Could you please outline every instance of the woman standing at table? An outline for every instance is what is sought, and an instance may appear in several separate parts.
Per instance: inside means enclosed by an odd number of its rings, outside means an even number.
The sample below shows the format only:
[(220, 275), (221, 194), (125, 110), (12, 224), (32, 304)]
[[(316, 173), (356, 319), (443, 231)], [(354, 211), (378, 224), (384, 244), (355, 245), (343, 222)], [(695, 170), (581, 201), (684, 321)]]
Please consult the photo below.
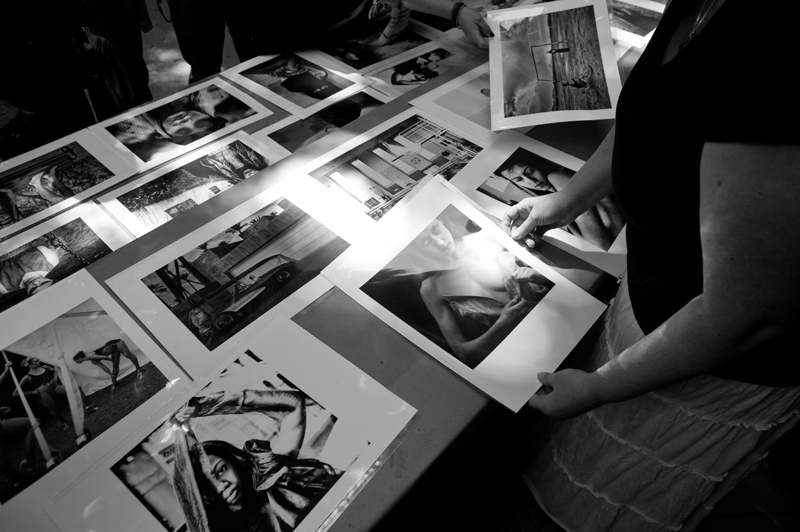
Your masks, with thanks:
[[(798, 46), (792, 34), (797, 5), (781, 5), (791, 12), (770, 19), (771, 54), (764, 54), (744, 36), (753, 32), (751, 4), (737, 0), (674, 0), (667, 9), (659, 27), (625, 85), (619, 101), (616, 127), (589, 161), (561, 192), (526, 200), (509, 210), (502, 222), (511, 235), (531, 245), (548, 229), (566, 225), (612, 190), (628, 222), (628, 269), (588, 372), (571, 369), (539, 375), (545, 389), (528, 403), (552, 416), (571, 419), (557, 425), (547, 446), (532, 463), (526, 475), (541, 506), (560, 524), (569, 530), (692, 530), (722, 496), (757, 465), (775, 439), (797, 423), (800, 379), (789, 366), (788, 354), (797, 350), (792, 333), (800, 320), (796, 299), (800, 291), (800, 213), (800, 137), (796, 105), (772, 109), (763, 102), (760, 83), (749, 89), (742, 69), (777, 72), (788, 65)], [(742, 75), (736, 87), (718, 83)]]

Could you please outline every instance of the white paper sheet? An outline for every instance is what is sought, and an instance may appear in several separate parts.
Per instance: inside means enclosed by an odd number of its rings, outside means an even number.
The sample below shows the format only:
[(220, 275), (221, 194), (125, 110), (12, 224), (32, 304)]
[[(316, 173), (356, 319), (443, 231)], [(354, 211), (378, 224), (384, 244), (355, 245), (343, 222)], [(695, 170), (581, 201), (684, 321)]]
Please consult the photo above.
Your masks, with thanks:
[(270, 139), (255, 140), (244, 132), (237, 132), (232, 135), (204, 147), (141, 176), (99, 198), (100, 203), (131, 232), (138, 237), (167, 222), (193, 207), (200, 204), (289, 155), (288, 151)]
[(119, 154), (126, 162), (143, 171), (181, 155), (270, 115), (271, 111), (251, 97), (220, 78), (214, 78), (90, 127), (90, 131)]
[(199, 375), (258, 325), (265, 315), (281, 311), (285, 306), (297, 310), (288, 297), (306, 283), (352, 242), (363, 238), (363, 217), (358, 213), (344, 211), (331, 197), (326, 189), (308, 177), (300, 175), (290, 181), (283, 181), (108, 280), (109, 286), (192, 376)]
[(613, 12), (611, 20), (612, 34), (615, 39), (640, 48), (646, 46), (653, 34), (664, 11), (665, 6), (657, 2), (646, 0), (612, 0), (611, 4)]
[[(6, 161), (0, 161), (0, 241), (5, 238), (56, 213), (67, 209), (111, 186), (121, 182), (135, 173), (135, 167), (127, 163), (113, 150), (100, 141), (90, 132), (85, 129)], [(55, 166), (55, 177), (49, 171)]]
[[(406, 204), (387, 215), (373, 241), (366, 245), (354, 246), (323, 271), (324, 275), (362, 305), (446, 366), (508, 408), (517, 411), (540, 386), (536, 376), (539, 371), (554, 371), (606, 307), (603, 304), (524, 251), (458, 192), (441, 179), (433, 179)], [(487, 284), (491, 285), (495, 310), (503, 306), (510, 296), (497, 286), (502, 284), (496, 260), (509, 259), (503, 248), (535, 270), (534, 283), (539, 300), (527, 299), (533, 306), (502, 327), (496, 327), (492, 339), (481, 332), (474, 334), (476, 341), (495, 342), (487, 349), (466, 349), (461, 356), (441, 327), (457, 330), (450, 336), (469, 339), (468, 324), (449, 309), (469, 307), (470, 300), (461, 306), (462, 292), (487, 299)], [(450, 244), (426, 252), (422, 249), (438, 240), (430, 234), (445, 235), (450, 235)], [(431, 307), (442, 316), (442, 321), (433, 317)], [(517, 270), (518, 276), (531, 271)], [(491, 320), (487, 314), (478, 318)], [(447, 300), (456, 301), (448, 307)]]
[[(397, 437), (413, 419), (416, 410), (285, 317), (276, 314), (259, 332), (245, 340), (160, 415), (144, 424), (128, 441), (56, 498), (46, 511), (61, 529), (75, 531), (114, 530), (127, 532), (173, 530), (179, 527), (184, 514), (167, 480), (173, 469), (169, 455), (170, 440), (150, 441), (148, 447), (165, 485), (163, 495), (158, 497), (158, 510), (146, 508), (125, 482), (131, 483), (130, 472), (145, 460), (134, 443), (146, 441), (155, 429), (169, 438), (170, 419), (190, 397), (205, 397), (215, 392), (234, 393), (240, 390), (261, 390), (269, 397), (270, 386), (304, 400), (306, 433), (299, 451), (299, 458), (315, 458), (340, 470), (341, 476), (293, 530), (300, 532), (324, 529), (341, 512), (347, 501), (370, 477)], [(285, 445), (290, 427), (275, 424), (279, 414), (268, 412), (267, 407), (259, 407), (246, 414), (232, 412), (207, 418), (201, 415), (192, 417), (189, 422), (199, 441), (218, 439), (239, 447), (248, 439), (262, 439), (270, 441), (276, 454)], [(161, 521), (154, 515), (160, 509)], [(232, 522), (230, 531), (237, 532)]]
[[(0, 519), (4, 529), (19, 531), (46, 531), (54, 528), (41, 511), (40, 507), (122, 441), (185, 387), (189, 379), (137, 325), (134, 321), (84, 269), (49, 289), (50, 299), (32, 299), (19, 304), (13, 313), (5, 313), (0, 331), (0, 346), (9, 353), (18, 353), (28, 357), (35, 355), (46, 363), (57, 363), (58, 353), (64, 353), (68, 369), (75, 380), (98, 410), (85, 412), (84, 424), (94, 437), (84, 447), (76, 448), (74, 429), (62, 430), (59, 423), (42, 409), (41, 427), (51, 449), (60, 451), (62, 462), (0, 507)], [(116, 389), (110, 390), (110, 377), (90, 363), (79, 364), (72, 359), (77, 350), (89, 351), (101, 347), (107, 339), (122, 339), (136, 358), (142, 370), (139, 376), (133, 372), (133, 364), (125, 357), (120, 360), (120, 371)], [(9, 456), (24, 456), (21, 450), (22, 438), (6, 441)], [(17, 363), (12, 367), (19, 379), (28, 369)], [(55, 393), (56, 404), (64, 411), (65, 396)], [(42, 473), (45, 468), (37, 447), (37, 472)], [(39, 404), (36, 396), (27, 396), (30, 403)]]
[[(543, 196), (561, 189), (573, 174), (583, 165), (583, 161), (516, 132), (506, 131), (497, 135), (495, 142), (490, 145), (450, 182), (490, 214), (500, 219), (511, 206), (528, 197)], [(571, 232), (561, 229), (549, 231), (546, 238), (558, 246), (616, 276), (620, 275), (625, 267), (626, 248), (624, 230), (624, 220), (614, 199), (610, 196), (584, 215), (570, 228)]]
[(605, 0), (563, 0), (534, 6), (488, 12), (488, 22), (495, 36), (490, 42), (492, 129), (496, 130), (566, 121), (613, 118), (621, 86)]
[[(278, 55), (258, 56), (226, 70), (223, 75), (249, 89), (260, 96), (276, 104), (300, 118), (306, 118), (321, 110), (358, 92), (371, 83), (369, 80), (341, 69), (321, 55), (308, 52), (298, 52)], [(291, 61), (292, 67), (286, 64)]]

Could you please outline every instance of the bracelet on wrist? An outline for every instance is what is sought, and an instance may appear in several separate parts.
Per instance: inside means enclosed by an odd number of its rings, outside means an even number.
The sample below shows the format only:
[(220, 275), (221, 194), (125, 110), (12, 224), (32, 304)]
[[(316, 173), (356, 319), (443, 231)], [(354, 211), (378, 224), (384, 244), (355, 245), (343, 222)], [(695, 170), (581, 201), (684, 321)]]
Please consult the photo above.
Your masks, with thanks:
[(459, 2), (454, 3), (452, 7), (451, 14), (451, 20), (453, 27), (461, 29), (460, 25), (459, 25), (458, 21), (461, 11), (467, 6), (461, 1), (457, 1)]

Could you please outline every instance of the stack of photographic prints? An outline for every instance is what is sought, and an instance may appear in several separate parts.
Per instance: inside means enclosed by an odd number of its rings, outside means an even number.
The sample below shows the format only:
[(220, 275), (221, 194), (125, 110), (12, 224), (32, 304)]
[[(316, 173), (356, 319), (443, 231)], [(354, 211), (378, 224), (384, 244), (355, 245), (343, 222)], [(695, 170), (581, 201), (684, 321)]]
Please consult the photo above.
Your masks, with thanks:
[(273, 317), (262, 329), (234, 349), (156, 417), (146, 423), (95, 468), (59, 496), (45, 509), (63, 530), (177, 531), (182, 530), (244, 532), (254, 530), (308, 531), (325, 530), (355, 496), (414, 423), (416, 410), (281, 314)]
[(542, 371), (554, 371), (607, 306), (525, 251), (459, 192), (441, 178), (429, 180), (405, 205), (388, 214), (370, 242), (351, 248), (323, 272), (326, 277), (362, 305), (446, 366), (505, 406), (518, 411), (540, 386), (536, 375)]
[[(506, 131), (497, 135), (496, 140), (452, 180), (452, 184), (464, 193), (494, 217), (501, 219), (508, 208), (528, 198), (543, 197), (562, 189), (583, 164), (581, 160), (513, 131)], [(614, 198), (611, 194), (600, 201), (564, 228), (548, 232), (547, 237), (556, 245), (616, 276), (624, 271), (626, 250), (624, 234), (625, 221)]]
[(328, 187), (339, 189), (346, 204), (354, 206), (375, 220), (379, 220), (397, 204), (412, 193), (418, 183), (425, 178), (435, 176), (451, 179), (480, 152), (484, 144), (479, 139), (450, 127), (423, 112), (410, 109), (399, 114), (304, 166), (301, 170)]
[(221, 79), (213, 79), (176, 93), (167, 98), (156, 101), (95, 125), (89, 128), (97, 137), (123, 157), (125, 161), (142, 171), (181, 155), (270, 115), (271, 111), (246, 94)]
[(215, 142), (135, 179), (99, 198), (102, 205), (130, 231), (137, 237), (142, 235), (232, 187), (287, 156), (289, 152), (269, 139), (255, 140), (243, 132), (238, 132), (219, 141)]
[(490, 42), (492, 130), (497, 130), (557, 122), (613, 118), (621, 85), (609, 23), (609, 17), (605, 0), (564, 0), (527, 7), (488, 12), (488, 22), (495, 36)]
[(122, 181), (135, 173), (136, 168), (126, 162), (86, 130), (78, 132), (14, 158), (0, 163), (0, 241), (9, 236), (52, 215), (67, 209), (109, 187)]
[(162, 408), (189, 380), (142, 330), (135, 325), (133, 320), (86, 271), (80, 271), (47, 291), (47, 298), (34, 298), (19, 304), (15, 312), (4, 314), (0, 338), (4, 368), (0, 381), (0, 405), (3, 421), (2, 473), (0, 480), (0, 519), (4, 530), (47, 530), (52, 527), (37, 509), (122, 441), (152, 414)]
[(285, 180), (109, 279), (107, 284), (162, 343), (192, 377), (198, 375), (256, 327), (257, 323), (268, 314), (294, 307), (297, 303), (290, 297), (315, 277), (353, 242), (361, 238), (362, 215), (355, 211), (349, 212), (330, 200), (328, 190), (305, 175), (290, 180)]

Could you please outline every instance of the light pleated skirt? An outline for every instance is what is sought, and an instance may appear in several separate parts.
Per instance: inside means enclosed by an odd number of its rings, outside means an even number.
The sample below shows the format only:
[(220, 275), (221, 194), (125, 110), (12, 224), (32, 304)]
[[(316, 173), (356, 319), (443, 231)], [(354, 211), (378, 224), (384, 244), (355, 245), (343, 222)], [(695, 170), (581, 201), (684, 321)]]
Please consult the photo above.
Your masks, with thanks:
[[(563, 528), (570, 531), (640, 531), (693, 530), (718, 501), (763, 459), (772, 443), (799, 420), (800, 387), (771, 387), (732, 381), (704, 375), (619, 403), (608, 404), (570, 420), (556, 423), (549, 441), (525, 471), (523, 477), (542, 508)], [(633, 315), (625, 280), (606, 317), (605, 329), (594, 349), (590, 369), (595, 369), (644, 336)]]

